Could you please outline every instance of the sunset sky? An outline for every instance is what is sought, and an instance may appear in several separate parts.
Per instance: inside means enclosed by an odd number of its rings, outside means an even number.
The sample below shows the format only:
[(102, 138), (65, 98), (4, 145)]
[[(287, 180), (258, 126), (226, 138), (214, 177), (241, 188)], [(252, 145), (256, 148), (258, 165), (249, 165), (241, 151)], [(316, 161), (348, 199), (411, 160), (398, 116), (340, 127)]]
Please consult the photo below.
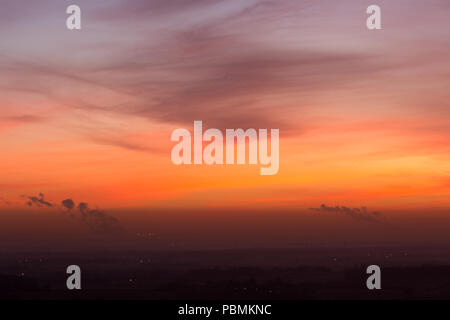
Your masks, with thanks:
[[(305, 0), (288, 1), (232, 0), (166, 0), (50, 1), (1, 0), (0, 5), (0, 207), (25, 207), (24, 197), (44, 193), (46, 200), (56, 203), (68, 198), (108, 209), (188, 209), (265, 208), (286, 209), (318, 207), (323, 203), (331, 206), (368, 207), (374, 210), (402, 210), (426, 208), (450, 209), (450, 4), (449, 0), (345, 1)], [(193, 131), (193, 120), (202, 120), (205, 128), (280, 128), (280, 169), (275, 176), (260, 176), (260, 165), (175, 166), (171, 161), (170, 152), (175, 143), (170, 141), (170, 133), (179, 127)], [(82, 9), (82, 31), (68, 31), (65, 26), (67, 5), (76, 3)], [(382, 10), (382, 30), (369, 31), (366, 27), (366, 7), (375, 2)]]

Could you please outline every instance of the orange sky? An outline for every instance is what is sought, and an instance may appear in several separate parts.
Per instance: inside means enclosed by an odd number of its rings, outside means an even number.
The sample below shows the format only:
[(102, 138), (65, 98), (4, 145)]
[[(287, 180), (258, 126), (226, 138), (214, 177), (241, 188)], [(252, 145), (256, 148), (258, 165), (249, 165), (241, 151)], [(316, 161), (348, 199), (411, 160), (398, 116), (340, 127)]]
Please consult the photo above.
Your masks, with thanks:
[[(11, 1), (6, 9), (16, 19), (0, 19), (0, 150), (0, 201), (4, 205), (24, 206), (22, 196), (44, 193), (49, 201), (58, 202), (67, 198), (91, 203), (104, 208), (306, 208), (322, 204), (395, 209), (450, 207), (450, 104), (450, 41), (449, 5), (442, 1), (378, 1), (383, 11), (383, 31), (368, 31), (365, 27), (365, 9), (370, 1), (348, 1), (345, 6), (322, 1), (282, 1), (268, 5), (253, 1), (184, 2), (180, 0), (172, 3), (129, 1), (125, 8), (117, 1), (80, 2), (84, 19), (83, 30), (71, 32), (64, 29), (64, 5), (42, 0), (39, 7), (27, 3), (27, 10)], [(193, 120), (202, 120), (205, 128), (280, 128), (280, 169), (276, 176), (260, 176), (259, 165), (227, 166), (175, 166), (170, 160), (170, 133), (177, 128), (193, 129)]]

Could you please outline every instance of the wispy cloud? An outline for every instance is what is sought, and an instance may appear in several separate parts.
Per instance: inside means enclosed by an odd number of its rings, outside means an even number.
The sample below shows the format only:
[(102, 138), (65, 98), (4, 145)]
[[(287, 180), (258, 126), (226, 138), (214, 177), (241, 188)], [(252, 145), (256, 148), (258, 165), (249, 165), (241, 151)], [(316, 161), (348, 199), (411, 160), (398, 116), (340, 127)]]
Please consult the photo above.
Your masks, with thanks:
[(81, 202), (77, 205), (71, 198), (61, 201), (61, 204), (49, 202), (44, 199), (45, 197), (43, 193), (39, 193), (39, 196), (25, 196), (29, 200), (25, 203), (30, 207), (59, 208), (65, 210), (65, 212), (70, 213), (70, 217), (79, 219), (89, 227), (93, 232), (112, 233), (117, 233), (123, 231), (123, 229), (120, 223), (116, 218), (97, 208), (93, 209), (89, 207), (88, 203)]
[(377, 211), (368, 211), (367, 207), (356, 208), (352, 208), (344, 206), (334, 206), (336, 207), (329, 206), (325, 205), (327, 204), (323, 204), (318, 208), (310, 208), (310, 210), (318, 212), (331, 213), (337, 213), (346, 215), (356, 220), (370, 222), (380, 222), (381, 213)]
[(24, 115), (20, 115), (5, 117), (0, 118), (0, 121), (12, 122), (17, 123), (32, 123), (39, 122), (43, 120), (41, 117), (35, 115), (25, 114)]

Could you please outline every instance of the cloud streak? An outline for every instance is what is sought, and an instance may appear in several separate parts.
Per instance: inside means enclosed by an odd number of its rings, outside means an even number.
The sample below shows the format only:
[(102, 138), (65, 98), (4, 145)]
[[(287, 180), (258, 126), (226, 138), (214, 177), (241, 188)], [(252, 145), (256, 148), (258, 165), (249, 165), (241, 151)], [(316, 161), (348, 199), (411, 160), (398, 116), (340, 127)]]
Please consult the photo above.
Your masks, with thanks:
[[(28, 196), (26, 204), (30, 207), (49, 208), (61, 208), (70, 214), (71, 218), (78, 218), (94, 232), (106, 233), (113, 234), (122, 232), (123, 230), (122, 226), (116, 218), (109, 215), (105, 212), (97, 208), (93, 209), (89, 207), (88, 203), (81, 202), (77, 205), (71, 198), (61, 201), (60, 205), (56, 203), (52, 203), (44, 199), (44, 194), (39, 192), (39, 196)], [(76, 209), (76, 212), (73, 210)]]
[(87, 203), (79, 203), (78, 207), (77, 207), (83, 218), (87, 222), (89, 226), (95, 230), (102, 230), (112, 232), (117, 232), (122, 230), (122, 229), (117, 219), (113, 217), (108, 215), (104, 212), (98, 209), (90, 209)]
[(327, 204), (323, 204), (318, 208), (312, 208), (308, 209), (316, 212), (329, 213), (334, 213), (343, 214), (352, 218), (359, 221), (372, 222), (380, 222), (381, 213), (377, 211), (370, 212), (366, 207), (356, 208), (352, 208), (344, 206), (334, 206), (336, 207), (329, 206), (325, 205)]

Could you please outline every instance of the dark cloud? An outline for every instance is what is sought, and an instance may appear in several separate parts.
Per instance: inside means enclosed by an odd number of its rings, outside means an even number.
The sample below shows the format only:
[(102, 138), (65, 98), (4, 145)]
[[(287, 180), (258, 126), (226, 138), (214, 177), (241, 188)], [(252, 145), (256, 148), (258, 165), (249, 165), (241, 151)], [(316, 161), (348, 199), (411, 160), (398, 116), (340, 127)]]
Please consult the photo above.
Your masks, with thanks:
[(54, 207), (54, 204), (53, 204), (49, 202), (44, 199), (44, 195), (43, 193), (39, 193), (38, 197), (36, 196), (29, 196), (28, 199), (29, 200), (27, 203), (28, 206), (32, 206), (34, 205), (38, 207)]
[[(152, 119), (156, 118), (166, 122), (189, 123), (196, 119), (201, 119), (210, 126), (219, 128), (240, 127), (266, 128), (270, 127), (286, 129), (298, 128), (298, 123), (293, 123), (279, 112), (287, 107), (276, 102), (269, 102), (271, 96), (288, 97), (304, 93), (310, 95), (321, 91), (319, 89), (341, 86), (356, 80), (367, 72), (380, 71), (380, 66), (374, 67), (369, 56), (365, 55), (322, 53), (324, 52), (290, 52), (264, 49), (243, 55), (231, 57), (219, 54), (209, 61), (196, 61), (190, 70), (177, 70), (181, 72), (188, 72), (192, 75), (185, 80), (179, 80), (165, 86), (165, 92), (152, 92), (151, 87), (146, 98), (148, 103), (142, 106), (137, 106), (135, 113)], [(302, 101), (298, 101), (294, 107), (299, 110), (305, 106)], [(338, 79), (335, 74), (341, 75)], [(149, 100), (152, 94), (153, 101)]]
[[(117, 233), (122, 231), (123, 229), (119, 221), (105, 212), (97, 208), (93, 209), (89, 207), (88, 203), (80, 202), (77, 207), (73, 200), (69, 198), (62, 201), (61, 206), (49, 202), (44, 199), (44, 194), (40, 193), (38, 196), (31, 196), (25, 197), (29, 200), (26, 204), (31, 207), (32, 206), (52, 208), (61, 207), (71, 213), (70, 217), (74, 218), (78, 218), (89, 227), (92, 231), (104, 233)], [(76, 212), (73, 211), (74, 207), (78, 208)]]
[(86, 222), (89, 227), (95, 231), (101, 231), (110, 233), (114, 233), (122, 231), (122, 227), (117, 219), (113, 217), (98, 209), (90, 209), (87, 203), (82, 202), (78, 204), (77, 208), (80, 214), (83, 221)]
[(381, 217), (381, 213), (377, 211), (370, 212), (366, 207), (356, 208), (351, 208), (343, 206), (336, 206), (334, 207), (323, 204), (318, 208), (310, 208), (310, 210), (320, 212), (340, 213), (348, 216), (357, 220), (371, 222), (379, 222), (379, 218)]
[[(92, 66), (86, 73), (96, 78), (101, 75), (104, 83), (115, 90), (132, 94), (137, 99), (117, 111), (169, 123), (192, 124), (193, 120), (202, 119), (207, 126), (218, 128), (276, 128), (300, 131), (299, 122), (290, 117), (286, 117), (284, 111), (300, 110), (308, 104), (299, 98), (303, 95), (310, 97), (324, 90), (331, 90), (360, 80), (368, 74), (375, 74), (391, 67), (389, 63), (382, 63), (369, 53), (325, 49), (294, 46), (288, 41), (282, 44), (267, 38), (264, 30), (268, 24), (293, 19), (307, 6), (311, 6), (311, 1), (296, 2), (248, 1), (149, 1), (134, 0), (119, 3), (98, 11), (99, 20), (109, 24), (112, 18), (139, 21), (151, 20), (152, 15), (163, 16), (172, 23), (169, 30), (165, 29), (163, 45), (150, 41), (142, 41), (131, 47), (126, 46), (114, 50), (114, 55), (106, 54), (100, 63)], [(195, 20), (180, 24), (171, 15), (185, 13), (190, 10)], [(252, 42), (252, 36), (260, 37), (266, 41)], [(209, 14), (215, 18), (197, 14), (197, 10)], [(149, 37), (138, 32), (136, 36)], [(290, 100), (291, 105), (286, 105), (286, 100)], [(119, 73), (128, 77), (118, 77)]]
[(72, 210), (74, 208), (75, 204), (73, 200), (71, 199), (67, 199), (62, 201), (62, 206), (67, 209), (70, 210)]

